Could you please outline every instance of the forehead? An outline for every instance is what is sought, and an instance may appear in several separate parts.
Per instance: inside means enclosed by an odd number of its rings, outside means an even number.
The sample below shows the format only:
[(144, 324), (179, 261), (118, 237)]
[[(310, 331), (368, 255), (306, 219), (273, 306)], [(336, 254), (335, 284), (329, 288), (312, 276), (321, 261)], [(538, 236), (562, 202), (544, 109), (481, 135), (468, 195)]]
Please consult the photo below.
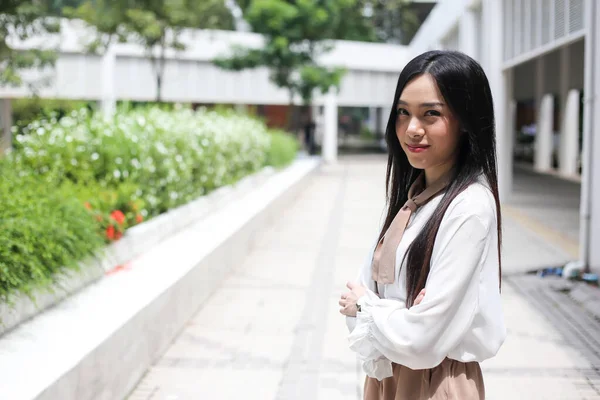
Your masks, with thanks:
[(430, 74), (423, 74), (410, 81), (404, 88), (400, 96), (400, 100), (410, 103), (415, 102), (431, 102), (436, 101), (441, 102), (443, 98), (435, 81)]

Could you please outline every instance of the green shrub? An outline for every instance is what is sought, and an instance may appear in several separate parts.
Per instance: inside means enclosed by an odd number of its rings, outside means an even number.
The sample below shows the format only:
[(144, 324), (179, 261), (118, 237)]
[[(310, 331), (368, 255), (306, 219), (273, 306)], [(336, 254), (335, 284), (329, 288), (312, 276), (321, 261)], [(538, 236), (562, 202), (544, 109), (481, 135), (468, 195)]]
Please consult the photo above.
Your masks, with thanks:
[(124, 182), (139, 186), (135, 195), (145, 201), (145, 215), (154, 216), (192, 200), (218, 187), (232, 183), (247, 175), (252, 174), (265, 165), (270, 139), (264, 124), (251, 118), (230, 113), (226, 114), (201, 110), (196, 112), (189, 110), (165, 111), (157, 108), (120, 111), (112, 120), (106, 120), (83, 109), (59, 120), (36, 121), (26, 128), (26, 134), (17, 138), (12, 158), (22, 174), (42, 174), (50, 181), (58, 185), (66, 181), (81, 185), (97, 184), (108, 189), (118, 189)]
[(269, 131), (261, 120), (228, 111), (217, 111), (137, 107), (133, 109), (120, 108), (114, 117), (108, 120), (85, 109), (74, 111), (60, 119), (55, 117), (29, 123), (16, 138), (14, 151), (1, 163), (0, 208), (0, 301), (6, 300), (12, 291), (19, 290), (28, 293), (33, 287), (46, 285), (54, 281), (61, 271), (77, 267), (78, 263), (105, 243), (119, 238), (127, 228), (253, 173), (266, 165), (282, 168), (293, 160), (299, 146), (295, 138), (282, 131)]
[(14, 99), (11, 102), (14, 122), (18, 129), (22, 129), (34, 121), (42, 119), (47, 119), (54, 118), (59, 119), (75, 110), (91, 107), (91, 103), (84, 101), (53, 99), (44, 99), (37, 97)]
[(286, 132), (277, 130), (270, 131), (271, 143), (267, 156), (266, 164), (278, 168), (284, 167), (290, 164), (295, 158), (300, 145), (295, 137)]
[(5, 162), (0, 162), (0, 205), (0, 281), (0, 301), (9, 301), (9, 297), (16, 289), (28, 294), (35, 287), (44, 286), (54, 281), (62, 271), (78, 268), (78, 262), (84, 259), (102, 246), (103, 242), (96, 230), (96, 226), (90, 214), (80, 202), (65, 190), (58, 190), (52, 185), (34, 176), (20, 177), (11, 165)]

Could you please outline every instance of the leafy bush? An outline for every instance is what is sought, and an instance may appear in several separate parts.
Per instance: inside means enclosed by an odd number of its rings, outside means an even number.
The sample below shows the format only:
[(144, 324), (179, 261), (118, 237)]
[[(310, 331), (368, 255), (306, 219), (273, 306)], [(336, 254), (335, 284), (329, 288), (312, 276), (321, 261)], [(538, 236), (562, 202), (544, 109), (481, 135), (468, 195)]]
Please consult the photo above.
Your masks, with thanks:
[(17, 137), (13, 159), (18, 169), (24, 174), (42, 174), (50, 181), (59, 185), (66, 180), (82, 186), (96, 184), (108, 189), (116, 189), (125, 183), (137, 185), (138, 189), (131, 200), (145, 199), (144, 215), (153, 216), (190, 201), (218, 187), (232, 183), (245, 176), (255, 172), (265, 165), (270, 142), (266, 127), (259, 121), (231, 113), (223, 114), (201, 110), (196, 112), (190, 110), (166, 111), (155, 108), (150, 109), (139, 109), (118, 113), (112, 120), (106, 120), (83, 109), (59, 120), (54, 119), (34, 122), (26, 128), (28, 134)]
[(262, 121), (228, 111), (194, 111), (187, 109), (170, 110), (155, 108), (121, 109), (110, 121), (92, 113), (86, 108), (74, 111), (60, 119), (55, 117), (30, 123), (16, 139), (14, 151), (0, 163), (0, 205), (0, 301), (5, 301), (13, 290), (28, 292), (33, 288), (53, 282), (61, 271), (77, 267), (77, 263), (107, 242), (119, 239), (127, 228), (255, 172), (266, 165), (281, 167), (291, 162), (299, 146), (294, 138), (281, 131), (269, 131)]
[(277, 130), (270, 131), (271, 145), (268, 151), (266, 163), (274, 167), (279, 168), (289, 165), (295, 158), (300, 145), (295, 137), (286, 132)]
[(34, 176), (20, 177), (11, 165), (5, 162), (0, 162), (0, 205), (0, 281), (0, 301), (7, 301), (11, 293), (17, 289), (27, 294), (35, 287), (48, 284), (57, 278), (61, 271), (78, 268), (78, 263), (103, 245), (102, 238), (97, 234), (96, 225), (83, 205), (65, 190), (57, 190), (50, 184)]
[(14, 99), (11, 102), (13, 113), (13, 117), (15, 124), (18, 129), (22, 129), (34, 121), (42, 119), (56, 118), (59, 119), (73, 111), (86, 107), (91, 107), (91, 103), (84, 101), (53, 99), (44, 99), (37, 97)]

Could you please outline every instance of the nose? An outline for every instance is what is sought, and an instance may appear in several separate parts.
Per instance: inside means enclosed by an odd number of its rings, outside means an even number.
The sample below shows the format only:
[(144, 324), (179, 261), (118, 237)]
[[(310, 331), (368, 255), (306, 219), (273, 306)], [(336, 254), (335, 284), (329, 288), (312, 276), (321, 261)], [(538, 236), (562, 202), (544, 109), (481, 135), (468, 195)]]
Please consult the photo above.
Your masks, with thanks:
[(423, 136), (425, 132), (418, 118), (414, 117), (410, 119), (406, 132), (406, 133), (411, 139), (413, 138), (417, 138)]

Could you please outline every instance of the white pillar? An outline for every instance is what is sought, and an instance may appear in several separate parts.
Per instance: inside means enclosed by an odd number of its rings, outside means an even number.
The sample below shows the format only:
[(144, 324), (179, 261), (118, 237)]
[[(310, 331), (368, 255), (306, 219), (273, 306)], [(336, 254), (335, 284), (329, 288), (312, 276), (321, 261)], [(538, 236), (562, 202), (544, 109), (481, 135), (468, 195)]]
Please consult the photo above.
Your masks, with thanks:
[(377, 118), (377, 108), (375, 107), (369, 107), (368, 122), (367, 126), (370, 131), (374, 134), (378, 133), (377, 132), (377, 127), (378, 123)]
[(101, 71), (102, 87), (101, 110), (104, 116), (109, 118), (115, 113), (116, 107), (115, 78), (115, 73), (116, 57), (115, 46), (109, 45), (102, 57)]
[(338, 116), (337, 93), (333, 88), (325, 95), (324, 112), (324, 135), (322, 151), (323, 159), (327, 162), (331, 163), (335, 162), (337, 158), (338, 134)]
[(536, 171), (543, 172), (549, 172), (552, 168), (553, 133), (554, 97), (548, 93), (542, 99), (538, 112), (538, 116), (535, 140), (534, 167)]
[(315, 144), (322, 145), (323, 141), (323, 116), (321, 113), (321, 105), (312, 105), (311, 113), (312, 119), (315, 124), (315, 129), (314, 136)]
[(512, 153), (513, 133), (514, 128), (509, 120), (510, 116), (510, 103), (513, 97), (512, 89), (513, 83), (512, 70), (503, 71), (502, 67), (503, 59), (503, 2), (495, 0), (482, 0), (482, 24), (485, 28), (482, 33), (484, 37), (482, 39), (485, 44), (482, 60), (490, 85), (494, 101), (494, 105), (496, 125), (497, 155), (499, 190), (502, 201), (506, 200), (512, 191), (512, 166), (513, 162)]
[(560, 140), (559, 153), (559, 170), (561, 175), (568, 177), (572, 177), (578, 174), (577, 164), (579, 152), (579, 104), (580, 92), (575, 89), (568, 92), (562, 115), (563, 115)]
[(586, 26), (587, 30), (585, 39), (584, 90), (585, 97), (584, 108), (583, 168), (580, 215), (580, 260), (587, 268), (598, 272), (600, 268), (600, 210), (600, 163), (597, 158), (600, 154), (600, 141), (594, 133), (600, 128), (600, 75), (597, 68), (600, 62), (600, 5), (594, 0), (586, 0), (585, 5)]
[[(564, 137), (566, 133), (564, 129), (567, 116), (566, 111), (568, 97), (570, 73), (570, 59), (569, 61), (570, 52), (568, 46), (564, 46), (559, 49), (560, 71), (559, 85), (560, 113), (560, 125), (556, 128), (558, 131), (558, 140), (560, 146), (565, 141)], [(559, 172), (562, 168), (561, 164), (562, 160), (561, 154), (564, 149), (559, 148), (556, 149), (558, 153), (558, 166)]]
[(536, 118), (539, 122), (539, 114), (541, 107), (541, 103), (545, 93), (545, 63), (544, 58), (545, 57), (541, 56), (536, 59), (536, 63), (535, 68), (536, 68), (535, 75), (535, 105), (537, 112)]
[(9, 151), (12, 147), (12, 113), (11, 100), (7, 98), (5, 99), (0, 99), (0, 155), (1, 155)]
[(462, 15), (460, 18), (459, 35), (459, 50), (464, 53), (474, 58), (477, 58), (477, 44), (476, 39), (478, 34), (476, 31), (476, 17), (475, 13), (472, 9), (468, 8)]
[(385, 135), (389, 119), (391, 109), (388, 107), (381, 107), (379, 111), (379, 127), (380, 131), (385, 138)]

